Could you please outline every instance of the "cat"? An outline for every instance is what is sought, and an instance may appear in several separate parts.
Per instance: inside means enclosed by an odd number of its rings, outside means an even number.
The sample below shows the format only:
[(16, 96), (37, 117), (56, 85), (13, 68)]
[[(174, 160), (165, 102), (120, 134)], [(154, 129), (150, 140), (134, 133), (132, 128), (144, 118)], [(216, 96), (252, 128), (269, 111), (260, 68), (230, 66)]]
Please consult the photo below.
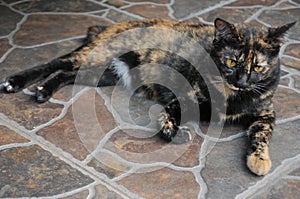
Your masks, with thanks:
[[(46, 102), (60, 87), (77, 82), (89, 85), (93, 84), (100, 87), (116, 85), (120, 79), (126, 88), (130, 88), (134, 78), (138, 78), (145, 83), (134, 91), (163, 105), (165, 109), (157, 120), (160, 126), (159, 134), (164, 140), (171, 141), (176, 138), (176, 134), (182, 131), (188, 133), (188, 129), (180, 128), (182, 108), (179, 99), (172, 90), (154, 82), (146, 81), (147, 75), (154, 73), (157, 79), (166, 79), (172, 81), (172, 74), (157, 73), (152, 66), (145, 67), (145, 72), (137, 73), (136, 77), (130, 73), (130, 69), (149, 63), (164, 64), (181, 73), (192, 87), (193, 94), (196, 98), (196, 102), (200, 109), (200, 117), (204, 120), (212, 118), (212, 107), (213, 101), (210, 97), (209, 90), (214, 89), (225, 102), (226, 111), (218, 114), (221, 119), (228, 121), (236, 121), (245, 125), (249, 139), (249, 144), (246, 163), (251, 172), (259, 176), (267, 174), (271, 167), (271, 161), (268, 152), (268, 147), (275, 123), (275, 115), (272, 98), (277, 87), (280, 76), (280, 66), (278, 56), (284, 35), (296, 22), (277, 27), (267, 28), (259, 25), (246, 23), (236, 24), (217, 18), (212, 26), (196, 22), (180, 22), (163, 19), (147, 19), (139, 21), (125, 22), (108, 26), (93, 26), (88, 29), (87, 38), (82, 46), (70, 53), (47, 63), (19, 72), (8, 77), (0, 84), (0, 89), (7, 93), (17, 92), (34, 83), (38, 83), (35, 94), (37, 102)], [(202, 46), (204, 50), (214, 62), (220, 74), (218, 82), (222, 82), (225, 91), (220, 92), (209, 73), (211, 66), (200, 67), (201, 70), (209, 70), (203, 73), (196, 68), (187, 60), (166, 49), (160, 49), (161, 45), (160, 34), (145, 34), (154, 28), (174, 31), (191, 38)], [(121, 46), (132, 46), (140, 43), (143, 38), (150, 39), (157, 47), (132, 50), (111, 59), (106, 63), (100, 63), (98, 57), (111, 57), (108, 51), (101, 51), (99, 46), (109, 39), (117, 41), (110, 48)], [(144, 30), (138, 34), (133, 32), (129, 36), (118, 39), (117, 35), (140, 28)], [(93, 68), (105, 68), (100, 79), (93, 77)], [(181, 47), (188, 47), (187, 43), (178, 38), (174, 42), (180, 44), (176, 47), (179, 53)], [(194, 51), (191, 57), (202, 59), (203, 54)], [(195, 104), (195, 97), (190, 97), (189, 101)], [(81, 79), (79, 71), (84, 72)], [(210, 89), (208, 84), (215, 85)], [(185, 112), (193, 111), (186, 108)], [(185, 88), (179, 91), (185, 93)]]

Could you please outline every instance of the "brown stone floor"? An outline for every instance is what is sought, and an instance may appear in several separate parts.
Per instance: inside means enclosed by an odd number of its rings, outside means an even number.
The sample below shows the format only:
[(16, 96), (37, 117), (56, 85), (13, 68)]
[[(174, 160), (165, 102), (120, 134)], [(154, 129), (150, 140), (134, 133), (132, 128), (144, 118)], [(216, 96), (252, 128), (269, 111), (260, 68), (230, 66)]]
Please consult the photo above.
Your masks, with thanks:
[[(220, 139), (211, 151), (207, 151), (207, 146), (213, 140), (198, 133), (192, 142), (180, 145), (167, 144), (155, 137), (141, 139), (140, 136), (149, 136), (147, 129), (131, 125), (126, 125), (126, 115), (122, 117), (122, 112), (114, 111), (116, 103), (126, 97), (126, 93), (117, 93), (112, 101), (110, 97), (115, 88), (96, 89), (80, 86), (68, 86), (60, 90), (49, 102), (38, 104), (32, 99), (30, 90), (26, 89), (19, 93), (7, 95), (0, 93), (0, 198), (90, 198), (147, 198), (151, 199), (158, 198), (265, 198), (280, 199), (285, 198), (294, 199), (300, 197), (300, 42), (300, 0), (224, 0), (156, 0), (152, 1), (132, 0), (0, 0), (0, 79), (14, 72), (46, 62), (79, 46), (80, 40), (84, 37), (87, 27), (97, 24), (106, 25), (122, 21), (154, 17), (169, 18), (179, 20), (197, 20), (211, 25), (215, 17), (222, 17), (233, 22), (254, 21), (267, 26), (280, 25), (298, 20), (297, 25), (290, 32), (280, 54), (282, 61), (282, 78), (275, 99), (275, 105), (278, 117), (277, 124), (271, 143), (270, 152), (273, 163), (270, 173), (263, 177), (256, 177), (249, 172), (244, 164), (247, 138), (239, 128), (226, 127)], [(133, 115), (139, 123), (149, 124), (149, 117), (137, 106)]]

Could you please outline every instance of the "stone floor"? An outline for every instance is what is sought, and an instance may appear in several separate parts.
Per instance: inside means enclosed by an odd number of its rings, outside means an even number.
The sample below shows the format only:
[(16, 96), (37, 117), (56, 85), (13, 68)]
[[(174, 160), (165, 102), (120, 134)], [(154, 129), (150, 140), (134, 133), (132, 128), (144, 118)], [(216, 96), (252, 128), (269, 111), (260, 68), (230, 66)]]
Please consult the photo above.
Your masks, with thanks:
[[(238, 127), (227, 127), (213, 148), (207, 148), (214, 139), (204, 135), (196, 128), (196, 134), (192, 142), (180, 145), (168, 144), (163, 142), (156, 137), (149, 137), (149, 128), (128, 124), (126, 115), (122, 117), (122, 110), (116, 102), (121, 101), (129, 94), (120, 92), (114, 95), (115, 88), (96, 89), (80, 86), (67, 86), (54, 95), (50, 101), (42, 104), (35, 103), (31, 96), (31, 91), (27, 89), (15, 94), (0, 94), (0, 198), (7, 198), (97, 198), (213, 198), (300, 198), (300, 43), (300, 0), (256, 0), (252, 1), (242, 0), (155, 0), (151, 1), (129, 0), (0, 0), (0, 79), (11, 73), (46, 62), (55, 57), (62, 55), (79, 46), (80, 40), (84, 37), (87, 27), (97, 24), (107, 25), (123, 21), (154, 17), (169, 18), (179, 20), (194, 20), (212, 24), (215, 17), (222, 17), (233, 22), (254, 21), (266, 26), (279, 25), (298, 20), (298, 24), (292, 28), (281, 51), (282, 77), (275, 99), (275, 105), (278, 117), (277, 124), (270, 149), (273, 165), (269, 174), (263, 177), (254, 176), (247, 169), (244, 162), (247, 139), (244, 132)], [(138, 123), (149, 123), (148, 113), (137, 105), (133, 115)]]

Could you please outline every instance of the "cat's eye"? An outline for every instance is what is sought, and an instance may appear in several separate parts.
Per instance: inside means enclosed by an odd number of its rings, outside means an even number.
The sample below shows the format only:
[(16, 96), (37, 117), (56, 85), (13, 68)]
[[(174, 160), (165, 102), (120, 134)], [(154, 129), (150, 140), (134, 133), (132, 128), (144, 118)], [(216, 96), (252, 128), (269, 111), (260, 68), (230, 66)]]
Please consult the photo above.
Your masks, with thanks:
[(254, 69), (255, 72), (262, 72), (263, 71), (265, 67), (263, 66), (255, 66)]
[(231, 59), (227, 59), (226, 61), (226, 65), (231, 68), (236, 66), (237, 64), (237, 62)]

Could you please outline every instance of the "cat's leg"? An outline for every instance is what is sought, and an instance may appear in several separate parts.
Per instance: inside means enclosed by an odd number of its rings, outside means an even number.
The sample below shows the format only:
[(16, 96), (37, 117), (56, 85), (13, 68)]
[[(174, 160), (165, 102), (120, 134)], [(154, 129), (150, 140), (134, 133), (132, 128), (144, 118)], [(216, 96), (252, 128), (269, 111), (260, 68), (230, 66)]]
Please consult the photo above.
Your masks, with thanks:
[(37, 102), (44, 102), (48, 100), (53, 94), (56, 91), (60, 88), (68, 84), (73, 84), (75, 80), (77, 73), (77, 71), (68, 71), (58, 70), (47, 77), (47, 78), (37, 85), (36, 90), (36, 94), (35, 94)]
[(165, 112), (160, 113), (159, 122), (160, 129), (159, 134), (159, 136), (163, 139), (170, 142), (170, 141), (176, 144), (180, 144), (185, 143), (193, 139), (189, 128), (185, 126), (180, 126), (181, 117), (181, 113), (182, 111), (179, 104), (178, 100), (174, 99), (173, 101), (168, 104), (164, 106), (165, 110)]
[(54, 60), (46, 64), (40, 65), (14, 74), (6, 78), (0, 85), (0, 89), (6, 92), (10, 93), (17, 92), (26, 87), (32, 84), (42, 80), (51, 74), (58, 70), (72, 70), (73, 66), (73, 64), (69, 59), (65, 59), (65, 57), (61, 58), (55, 59)]
[(190, 128), (184, 126), (180, 126), (181, 119), (182, 115), (182, 110), (180, 106), (180, 103), (174, 94), (168, 89), (164, 87), (157, 84), (147, 84), (149, 85), (144, 85), (138, 89), (137, 88), (136, 95), (145, 97), (162, 105), (165, 111), (161, 113), (158, 119), (158, 126), (159, 130), (158, 135), (163, 139), (169, 142), (172, 142), (178, 144), (184, 143), (191, 140)]
[[(51, 74), (59, 70), (69, 71), (73, 71), (74, 69), (78, 69), (79, 66), (76, 59), (76, 54), (83, 54), (87, 52), (80, 53), (84, 47), (88, 46), (90, 42), (94, 40), (98, 34), (104, 31), (108, 27), (104, 26), (93, 26), (88, 29), (88, 31), (86, 39), (85, 44), (81, 46), (72, 52), (68, 54), (53, 60), (48, 63), (36, 66), (32, 68), (21, 71), (11, 75), (4, 80), (0, 85), (0, 90), (10, 93), (17, 92), (30, 85), (46, 78)], [(84, 63), (79, 63), (82, 64)]]
[(250, 143), (247, 154), (247, 165), (250, 170), (254, 173), (259, 176), (264, 175), (268, 173), (271, 167), (271, 161), (269, 155), (269, 150), (268, 146), (273, 130), (275, 123), (275, 115), (274, 111), (271, 107), (268, 111), (268, 109), (261, 110), (259, 116), (254, 118), (249, 126), (248, 131), (247, 131)]

